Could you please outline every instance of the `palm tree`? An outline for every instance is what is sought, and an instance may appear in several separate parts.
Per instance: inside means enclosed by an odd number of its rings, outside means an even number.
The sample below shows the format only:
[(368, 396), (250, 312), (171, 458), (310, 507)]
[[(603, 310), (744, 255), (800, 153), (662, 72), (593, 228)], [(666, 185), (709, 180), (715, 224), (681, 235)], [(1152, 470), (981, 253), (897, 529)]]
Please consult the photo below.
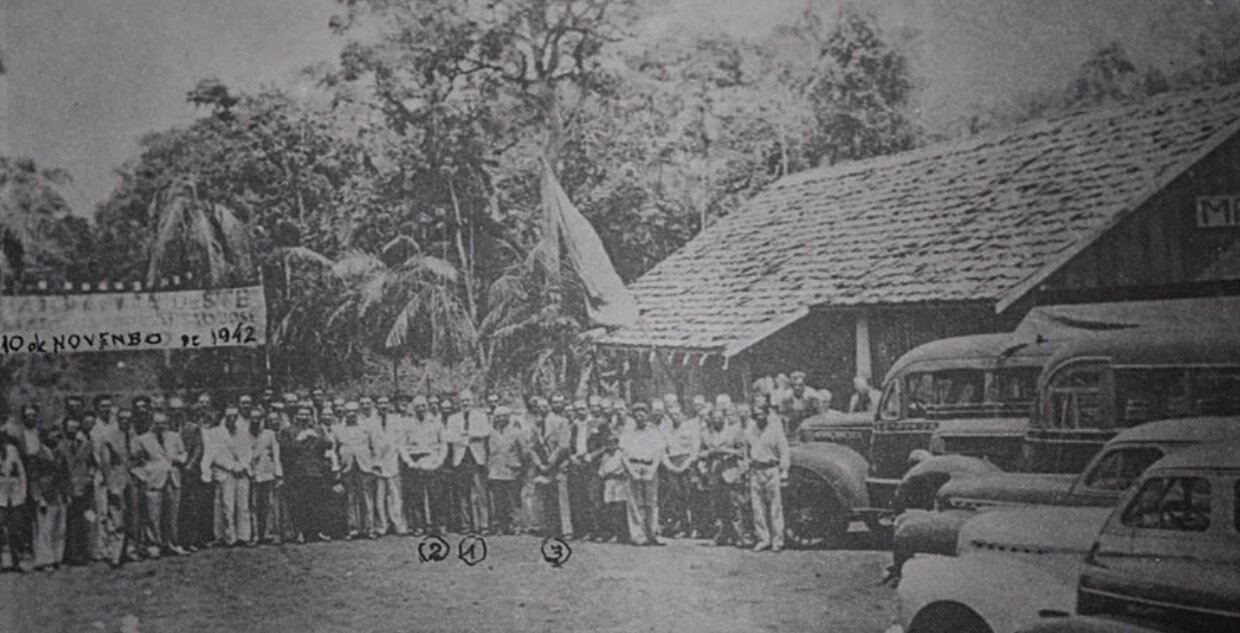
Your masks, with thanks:
[(212, 287), (243, 279), (249, 279), (255, 270), (250, 248), (250, 234), (246, 225), (229, 207), (201, 198), (194, 182), (187, 176), (174, 181), (153, 198), (151, 205), (151, 215), (159, 220), (150, 251), (147, 270), (147, 285), (154, 285), (159, 278), (171, 272), (205, 271), (206, 283)]
[(422, 357), (446, 358), (471, 356), (476, 353), (477, 333), (467, 307), (462, 303), (457, 285), (459, 276), (456, 267), (444, 259), (423, 254), (417, 242), (406, 236), (397, 236), (375, 254), (357, 250), (351, 251), (332, 265), (332, 273), (345, 284), (344, 299), (328, 319), (328, 327), (351, 315), (361, 327), (375, 326), (382, 334), (381, 348), (393, 353), (412, 352)]
[(582, 361), (587, 355), (589, 344), (580, 337), (587, 321), (583, 309), (573, 310), (572, 306), (584, 306), (585, 292), (577, 276), (566, 270), (568, 262), (560, 260), (559, 283), (554, 283), (550, 268), (558, 262), (544, 252), (549, 242), (543, 241), (525, 257), (510, 266), (487, 288), (487, 313), (480, 326), (484, 364), (491, 379), (496, 380), (516, 371), (527, 388), (538, 389), (560, 388), (574, 383), (583, 370)]

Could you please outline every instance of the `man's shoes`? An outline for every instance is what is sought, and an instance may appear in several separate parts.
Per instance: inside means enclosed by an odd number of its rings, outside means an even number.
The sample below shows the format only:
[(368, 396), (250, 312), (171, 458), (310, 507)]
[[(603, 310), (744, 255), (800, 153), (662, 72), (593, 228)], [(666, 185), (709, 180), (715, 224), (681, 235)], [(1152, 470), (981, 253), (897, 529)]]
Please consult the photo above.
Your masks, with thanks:
[(759, 551), (764, 551), (770, 549), (770, 545), (766, 543), (758, 543), (753, 546), (752, 551), (758, 552)]
[(773, 553), (778, 553), (782, 551), (783, 550), (783, 546), (779, 545), (775, 545), (773, 546), (772, 546), (770, 551)]
[(646, 545), (653, 546), (664, 546), (667, 544), (663, 541), (658, 539), (651, 539)]
[(171, 545), (165, 548), (165, 553), (178, 556), (183, 556), (188, 554), (189, 552), (181, 547), (177, 545)]

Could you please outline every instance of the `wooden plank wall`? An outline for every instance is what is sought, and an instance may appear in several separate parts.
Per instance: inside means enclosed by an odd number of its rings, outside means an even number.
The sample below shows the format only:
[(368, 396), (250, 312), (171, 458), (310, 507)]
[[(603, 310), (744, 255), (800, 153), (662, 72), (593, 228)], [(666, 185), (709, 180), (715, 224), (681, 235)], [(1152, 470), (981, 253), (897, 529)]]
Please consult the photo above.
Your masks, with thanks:
[(1240, 228), (1199, 228), (1195, 220), (1197, 196), (1224, 195), (1240, 195), (1240, 136), (1226, 143), (1145, 203), (1132, 215), (1071, 261), (1043, 284), (1043, 290), (1051, 293), (1076, 290), (1163, 287), (1192, 283), (1214, 262), (1240, 247)]

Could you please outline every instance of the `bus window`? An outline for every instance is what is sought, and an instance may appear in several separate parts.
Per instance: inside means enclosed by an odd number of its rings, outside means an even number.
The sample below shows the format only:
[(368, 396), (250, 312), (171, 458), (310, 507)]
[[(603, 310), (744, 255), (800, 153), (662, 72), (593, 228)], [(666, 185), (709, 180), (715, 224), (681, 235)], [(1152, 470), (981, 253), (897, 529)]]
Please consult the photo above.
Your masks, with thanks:
[(1053, 428), (1070, 429), (1081, 428), (1110, 428), (1112, 425), (1105, 414), (1104, 379), (1105, 365), (1090, 363), (1072, 365), (1058, 371), (1049, 382), (1046, 395), (1047, 413), (1047, 426)]
[(1192, 413), (1199, 415), (1231, 415), (1240, 414), (1240, 367), (1226, 367), (1222, 368), (1193, 368), (1190, 375), (1190, 392), (1192, 399)]
[(1120, 419), (1118, 426), (1128, 427), (1148, 421), (1192, 415), (1188, 394), (1187, 372), (1179, 368), (1165, 369), (1117, 369), (1115, 373), (1117, 412)]
[(922, 417), (936, 412), (959, 411), (982, 404), (986, 394), (984, 373), (979, 370), (946, 370), (935, 372), (911, 373), (907, 378), (907, 385), (909, 417)]
[(1014, 368), (995, 371), (988, 385), (987, 402), (1001, 405), (1001, 411), (1011, 414), (1030, 415), (1033, 403), (1036, 399), (1037, 385), (1040, 369), (1036, 368)]
[(902, 381), (898, 378), (889, 383), (882, 397), (881, 404), (879, 408), (879, 417), (883, 420), (899, 420), (901, 412), (901, 387)]

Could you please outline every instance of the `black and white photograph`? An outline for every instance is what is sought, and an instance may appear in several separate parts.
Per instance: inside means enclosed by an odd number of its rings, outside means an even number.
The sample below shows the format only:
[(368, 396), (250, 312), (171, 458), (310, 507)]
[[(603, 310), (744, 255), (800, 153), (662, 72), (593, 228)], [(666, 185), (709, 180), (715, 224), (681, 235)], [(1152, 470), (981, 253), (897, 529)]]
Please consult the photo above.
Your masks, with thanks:
[(0, 633), (511, 633), (1217, 633), (1240, 626), (1240, 0), (0, 0)]

